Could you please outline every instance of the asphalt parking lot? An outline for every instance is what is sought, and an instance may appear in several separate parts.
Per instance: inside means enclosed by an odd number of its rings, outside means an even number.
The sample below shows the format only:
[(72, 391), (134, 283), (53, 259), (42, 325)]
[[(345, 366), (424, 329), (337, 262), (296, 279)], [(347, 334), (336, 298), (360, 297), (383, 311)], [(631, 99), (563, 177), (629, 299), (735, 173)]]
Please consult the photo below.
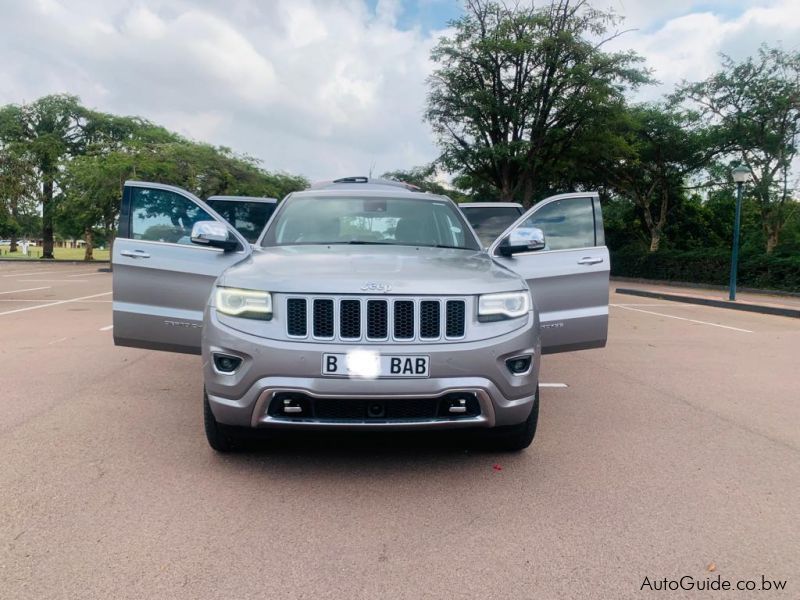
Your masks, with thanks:
[(95, 598), (590, 598), (699, 597), (699, 592), (642, 592), (643, 579), (716, 578), (731, 580), (787, 580), (786, 591), (719, 592), (735, 598), (800, 598), (800, 320), (611, 294), (609, 343), (607, 349), (544, 357), (542, 382), (566, 385), (543, 388), (538, 436), (529, 450), (515, 455), (472, 451), (457, 443), (420, 445), (410, 438), (344, 440), (304, 436), (242, 455), (218, 456), (208, 448), (202, 430), (200, 358), (113, 347), (111, 325), (111, 276), (90, 265), (0, 264), (0, 598)]

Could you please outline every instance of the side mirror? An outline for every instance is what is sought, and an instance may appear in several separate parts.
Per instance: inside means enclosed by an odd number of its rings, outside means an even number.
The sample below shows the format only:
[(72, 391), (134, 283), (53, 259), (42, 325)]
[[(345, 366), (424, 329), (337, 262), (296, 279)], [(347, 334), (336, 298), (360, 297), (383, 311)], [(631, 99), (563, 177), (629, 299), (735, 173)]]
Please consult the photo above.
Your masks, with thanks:
[(517, 227), (505, 238), (502, 241), (498, 247), (498, 252), (503, 256), (511, 256), (518, 253), (542, 250), (546, 246), (544, 233), (541, 229), (533, 227)]
[(228, 230), (226, 226), (216, 221), (199, 221), (194, 224), (192, 230), (190, 239), (192, 243), (220, 248), (226, 251), (234, 250), (239, 244), (237, 240), (230, 238)]

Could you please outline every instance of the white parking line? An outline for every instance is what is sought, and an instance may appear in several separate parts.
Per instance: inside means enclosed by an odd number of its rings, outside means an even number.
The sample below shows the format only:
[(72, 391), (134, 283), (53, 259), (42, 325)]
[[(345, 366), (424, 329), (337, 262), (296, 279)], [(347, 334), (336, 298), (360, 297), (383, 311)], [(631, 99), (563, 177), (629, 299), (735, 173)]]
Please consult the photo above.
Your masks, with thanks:
[(3, 275), (3, 277), (28, 276), (26, 275), (36, 275), (55, 272), (53, 271), (40, 271), (42, 270), (34, 272), (14, 273)]
[(552, 388), (567, 388), (568, 386), (567, 384), (563, 383), (539, 383), (539, 387)]
[(50, 345), (51, 345), (59, 343), (67, 340), (68, 339), (67, 337), (63, 337), (52, 341), (47, 344)]
[(626, 307), (637, 307), (641, 306), (652, 307), (668, 307), (673, 306), (674, 308), (674, 303), (610, 303), (609, 306)]
[(76, 283), (79, 282), (86, 282), (86, 280), (78, 280), (56, 279), (23, 279), (17, 281), (22, 282), (51, 282), (49, 283), (56, 282)]
[(16, 293), (20, 293), (24, 292), (40, 290), (46, 289), (50, 289), (51, 286), (45, 286), (41, 287), (31, 288), (1, 292), (0, 291), (0, 295)]
[(0, 312), (0, 316), (44, 308), (57, 305), (74, 302), (107, 295), (109, 295), (113, 292), (105, 292), (102, 293), (86, 296), (64, 300), (62, 300), (34, 306), (16, 309), (4, 312)]
[(106, 326), (99, 328), (99, 331), (108, 331), (112, 329), (113, 329), (113, 325), (110, 325)]
[(66, 276), (70, 277), (90, 276), (101, 275), (107, 275), (110, 273), (100, 272), (80, 272), (75, 274), (69, 275)]
[(735, 327), (714, 323), (692, 319), (651, 311), (644, 310), (637, 308), (615, 304), (609, 304), (612, 306), (626, 310), (634, 311), (668, 318), (721, 328), (748, 333), (753, 333), (753, 331)]
[[(0, 298), (0, 302), (19, 303), (47, 303), (53, 300), (49, 298), (41, 299), (4, 299)], [(112, 303), (112, 300), (82, 300), (80, 301), (76, 301), (76, 303)]]

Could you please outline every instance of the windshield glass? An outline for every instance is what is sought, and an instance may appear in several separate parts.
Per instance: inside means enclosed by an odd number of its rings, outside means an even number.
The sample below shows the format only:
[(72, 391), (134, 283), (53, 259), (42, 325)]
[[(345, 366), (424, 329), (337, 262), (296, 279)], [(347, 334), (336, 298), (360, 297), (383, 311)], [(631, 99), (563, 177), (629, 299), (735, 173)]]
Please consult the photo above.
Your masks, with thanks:
[(275, 209), (276, 204), (272, 203), (240, 200), (209, 199), (206, 203), (224, 218), (251, 243), (255, 242)]
[(516, 207), (474, 207), (462, 206), (460, 207), (475, 231), (478, 235), (483, 245), (487, 246), (491, 245), (502, 232), (519, 218), (523, 211)]
[(445, 247), (478, 250), (478, 246), (457, 209), (450, 202), (428, 199), (377, 197), (329, 197), (300, 196), (287, 199), (266, 233), (263, 246), (311, 244), (376, 244)]

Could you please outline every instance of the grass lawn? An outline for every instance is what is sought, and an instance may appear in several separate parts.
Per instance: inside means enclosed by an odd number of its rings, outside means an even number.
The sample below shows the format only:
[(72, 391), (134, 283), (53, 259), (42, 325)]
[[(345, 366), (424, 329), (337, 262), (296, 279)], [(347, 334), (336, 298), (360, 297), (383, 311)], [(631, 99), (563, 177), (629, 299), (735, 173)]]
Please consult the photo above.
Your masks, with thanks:
[[(9, 253), (9, 246), (0, 246), (0, 258), (10, 258), (22, 260), (38, 260), (41, 256), (43, 248), (39, 246), (29, 247), (29, 256), (22, 255), (20, 251), (13, 253)], [(54, 255), (56, 260), (71, 260), (82, 261), (84, 258), (85, 250), (81, 248), (57, 248), (54, 249)], [(109, 260), (109, 251), (95, 248), (93, 252), (93, 256), (95, 260)]]

